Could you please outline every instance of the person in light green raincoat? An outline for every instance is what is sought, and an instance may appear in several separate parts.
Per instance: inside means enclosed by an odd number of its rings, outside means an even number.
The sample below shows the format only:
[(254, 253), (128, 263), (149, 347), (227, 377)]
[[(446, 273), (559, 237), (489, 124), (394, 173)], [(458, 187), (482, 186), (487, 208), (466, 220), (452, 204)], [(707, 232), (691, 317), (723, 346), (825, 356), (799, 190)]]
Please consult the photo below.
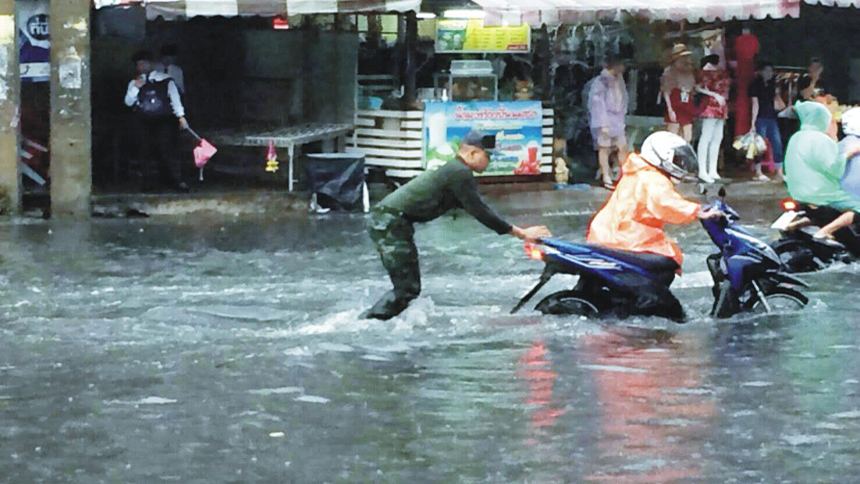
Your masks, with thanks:
[(846, 168), (846, 160), (860, 153), (860, 148), (853, 148), (849, 153), (841, 153), (836, 141), (826, 134), (831, 122), (832, 115), (828, 108), (821, 103), (809, 101), (797, 103), (794, 108), (801, 123), (801, 129), (790, 138), (786, 152), (785, 160), (786, 182), (789, 194), (793, 199), (806, 204), (831, 207), (842, 212), (841, 216), (817, 232), (815, 238), (830, 241), (834, 232), (841, 228), (854, 223), (855, 214), (860, 211), (860, 198), (855, 197), (844, 190), (840, 183)]

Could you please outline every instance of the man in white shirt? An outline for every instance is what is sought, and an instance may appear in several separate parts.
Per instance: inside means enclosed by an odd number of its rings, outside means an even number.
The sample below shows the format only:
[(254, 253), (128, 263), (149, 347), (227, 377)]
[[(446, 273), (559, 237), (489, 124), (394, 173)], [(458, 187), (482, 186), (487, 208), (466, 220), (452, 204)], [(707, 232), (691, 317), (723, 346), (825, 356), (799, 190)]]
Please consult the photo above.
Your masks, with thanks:
[(130, 81), (124, 101), (126, 106), (130, 107), (135, 111), (136, 126), (139, 142), (138, 148), (141, 161), (148, 162), (157, 161), (166, 172), (170, 183), (179, 191), (188, 191), (188, 186), (182, 179), (180, 162), (176, 155), (177, 135), (179, 131), (188, 128), (180, 93), (174, 80), (165, 73), (152, 70), (152, 57), (149, 52), (141, 51), (132, 56), (138, 76)]

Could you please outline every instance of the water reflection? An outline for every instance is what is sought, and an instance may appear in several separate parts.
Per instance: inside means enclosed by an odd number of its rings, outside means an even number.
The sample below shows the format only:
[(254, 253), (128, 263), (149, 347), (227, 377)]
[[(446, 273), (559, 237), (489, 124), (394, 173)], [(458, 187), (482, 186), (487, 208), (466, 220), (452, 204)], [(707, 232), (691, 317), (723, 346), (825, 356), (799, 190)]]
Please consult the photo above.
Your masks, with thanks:
[(705, 467), (702, 444), (709, 433), (716, 407), (713, 394), (709, 389), (703, 373), (703, 345), (691, 335), (676, 335), (660, 330), (618, 328), (605, 332), (586, 336), (582, 342), (583, 359), (591, 370), (597, 391), (597, 404), (601, 408), (599, 450), (599, 456), (592, 466), (596, 468), (584, 478), (587, 482), (640, 483), (662, 483), (693, 479), (701, 476)]
[(543, 341), (535, 341), (519, 359), (516, 373), (517, 377), (525, 382), (527, 387), (527, 396), (524, 402), (530, 414), (529, 438), (525, 441), (526, 445), (534, 445), (538, 443), (538, 438), (553, 434), (551, 428), (558, 418), (566, 412), (563, 408), (559, 408), (553, 400), (553, 391), (555, 382), (558, 377), (558, 373), (552, 369), (552, 363), (549, 357), (549, 353)]
[(718, 403), (710, 381), (712, 358), (706, 337), (691, 333), (674, 334), (665, 330), (617, 326), (609, 326), (600, 331), (588, 331), (574, 339), (562, 342), (552, 337), (536, 339), (518, 356), (515, 373), (523, 392), (523, 408), (526, 427), (523, 452), (530, 454), (534, 469), (529, 474), (528, 482), (606, 482), (626, 484), (689, 482), (706, 478), (709, 466), (708, 443), (714, 432)]

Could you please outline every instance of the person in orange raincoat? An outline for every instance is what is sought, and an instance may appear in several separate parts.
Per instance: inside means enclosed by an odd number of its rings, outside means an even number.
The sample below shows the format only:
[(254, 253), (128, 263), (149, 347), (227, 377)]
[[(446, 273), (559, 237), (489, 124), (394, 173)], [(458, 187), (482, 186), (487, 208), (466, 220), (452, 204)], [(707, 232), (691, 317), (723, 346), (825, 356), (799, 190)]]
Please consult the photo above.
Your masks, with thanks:
[[(587, 233), (586, 242), (614, 249), (661, 256), (674, 260), (675, 272), (679, 273), (684, 258), (681, 249), (665, 233), (663, 228), (666, 223), (683, 224), (720, 215), (715, 211), (703, 211), (700, 204), (687, 200), (675, 189), (675, 183), (693, 176), (688, 171), (697, 166), (696, 154), (692, 147), (680, 136), (667, 132), (657, 132), (645, 139), (641, 153), (630, 154), (622, 166), (622, 176), (610, 198), (592, 220)], [(675, 277), (671, 275), (639, 293), (635, 304), (642, 309), (658, 305), (669, 305), (682, 313), (681, 305), (667, 289)]]

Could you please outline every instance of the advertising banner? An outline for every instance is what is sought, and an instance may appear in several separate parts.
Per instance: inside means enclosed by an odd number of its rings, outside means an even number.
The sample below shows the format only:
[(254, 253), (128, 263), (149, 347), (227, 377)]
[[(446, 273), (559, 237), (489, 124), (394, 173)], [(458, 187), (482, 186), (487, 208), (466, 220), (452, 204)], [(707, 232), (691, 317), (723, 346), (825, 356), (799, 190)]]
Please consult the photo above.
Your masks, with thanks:
[(540, 101), (480, 102), (430, 102), (425, 105), (424, 120), (424, 168), (428, 169), (453, 159), (464, 136), (471, 130), (482, 131), (485, 135), (496, 135), (496, 150), (492, 155), (488, 169), (481, 175), (486, 176), (527, 175), (539, 175), (542, 139), (542, 106)]
[(19, 34), (20, 69), (22, 82), (48, 82), (50, 78), (50, 54), (49, 15), (49, 0), (27, 0), (17, 2), (17, 19)]
[(441, 19), (437, 21), (435, 51), (439, 53), (528, 53), (530, 48), (530, 26), (526, 24), (518, 26), (503, 26), (485, 27), (482, 19), (460, 20)]

